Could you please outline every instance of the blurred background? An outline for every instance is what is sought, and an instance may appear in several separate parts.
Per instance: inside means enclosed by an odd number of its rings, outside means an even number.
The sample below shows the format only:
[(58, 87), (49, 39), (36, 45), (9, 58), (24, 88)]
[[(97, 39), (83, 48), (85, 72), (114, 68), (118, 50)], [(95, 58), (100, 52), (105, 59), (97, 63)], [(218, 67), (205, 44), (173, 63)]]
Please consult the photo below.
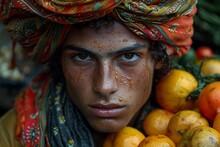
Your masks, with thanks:
[(13, 56), (11, 51), (12, 49), (12, 45), (13, 43), (8, 34), (4, 28), (2, 24), (0, 24), (0, 116), (2, 115), (13, 106), (14, 99), (18, 96), (20, 91), (25, 88), (25, 87), (30, 80), (40, 71), (41, 66), (34, 62), (27, 59), (23, 56), (21, 49), (22, 49), (20, 45), (18, 44), (15, 45), (15, 53)]
[(218, 0), (198, 0), (198, 4), (197, 6), (198, 8), (196, 16), (194, 20), (194, 23), (195, 33), (193, 38), (194, 42), (193, 46), (195, 50), (196, 49), (201, 46), (208, 46), (212, 48), (214, 52), (215, 53), (219, 54), (220, 52), (220, 48), (219, 50), (220, 44), (220, 8), (219, 10), (220, 1)]
[[(18, 43), (16, 46), (15, 53), (16, 66), (14, 68), (11, 62), (12, 56), (11, 52), (12, 46), (12, 42), (9, 36), (5, 30), (2, 24), (0, 24), (0, 84), (0, 116), (10, 109), (13, 105), (14, 99), (18, 96), (20, 91), (25, 88), (27, 84), (40, 70), (42, 66), (27, 59), (23, 56), (21, 52), (21, 48)], [(220, 4), (220, 0), (199, 0), (198, 5), (198, 11), (195, 17), (194, 23), (195, 33), (193, 39), (194, 42), (192, 48), (191, 52), (195, 55), (195, 54), (212, 55), (210, 54), (220, 55), (220, 10), (218, 7)]]

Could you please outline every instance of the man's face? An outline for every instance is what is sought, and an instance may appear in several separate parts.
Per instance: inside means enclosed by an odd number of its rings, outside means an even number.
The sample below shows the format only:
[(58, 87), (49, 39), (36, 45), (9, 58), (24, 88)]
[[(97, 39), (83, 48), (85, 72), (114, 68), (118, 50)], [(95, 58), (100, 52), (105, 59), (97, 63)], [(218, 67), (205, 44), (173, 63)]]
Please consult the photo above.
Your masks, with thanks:
[(116, 132), (127, 125), (131, 122), (148, 99), (151, 92), (152, 81), (153, 77), (154, 66), (149, 49), (149, 42), (141, 39), (132, 33), (119, 23), (115, 22), (112, 26), (104, 27), (98, 30), (87, 27), (83, 27), (82, 29), (72, 29), (64, 43), (62, 51), (62, 65), (63, 71), (66, 81), (67, 90), (73, 103), (77, 106), (85, 117), (92, 128), (99, 132)]

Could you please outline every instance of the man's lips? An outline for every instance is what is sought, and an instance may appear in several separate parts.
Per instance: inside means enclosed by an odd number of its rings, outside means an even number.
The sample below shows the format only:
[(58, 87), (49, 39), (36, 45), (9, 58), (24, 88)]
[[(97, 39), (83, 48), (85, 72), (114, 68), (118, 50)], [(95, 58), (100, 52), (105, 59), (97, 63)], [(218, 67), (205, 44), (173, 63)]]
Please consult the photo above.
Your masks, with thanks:
[(97, 117), (101, 117), (108, 118), (116, 117), (120, 115), (125, 111), (126, 107), (126, 106), (119, 105), (115, 104), (97, 104), (93, 105), (90, 105), (89, 107), (89, 111), (90, 109), (91, 113)]

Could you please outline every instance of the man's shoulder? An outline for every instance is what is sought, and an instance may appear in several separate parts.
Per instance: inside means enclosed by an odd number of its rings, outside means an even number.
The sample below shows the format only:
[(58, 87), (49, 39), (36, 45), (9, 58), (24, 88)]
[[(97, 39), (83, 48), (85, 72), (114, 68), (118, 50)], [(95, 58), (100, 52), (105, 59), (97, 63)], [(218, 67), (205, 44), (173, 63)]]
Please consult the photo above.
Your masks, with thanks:
[(11, 124), (12, 126), (13, 122), (16, 123), (16, 110), (14, 108), (12, 109), (7, 112), (0, 118), (0, 122), (1, 126), (6, 125), (7, 125), (7, 126)]
[(16, 110), (14, 109), (12, 109), (10, 110), (3, 115), (0, 119), (0, 139), (1, 137), (0, 143), (0, 147), (5, 147), (10, 146), (17, 147), (21, 147), (20, 141), (19, 143), (15, 138), (16, 126), (17, 117), (16, 116)]

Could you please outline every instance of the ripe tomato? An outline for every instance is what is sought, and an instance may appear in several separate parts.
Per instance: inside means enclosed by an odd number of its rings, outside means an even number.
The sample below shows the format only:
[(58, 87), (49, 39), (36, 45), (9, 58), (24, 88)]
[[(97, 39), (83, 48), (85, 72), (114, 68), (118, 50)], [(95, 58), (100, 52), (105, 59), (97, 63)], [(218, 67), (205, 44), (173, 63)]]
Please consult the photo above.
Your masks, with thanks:
[(212, 122), (213, 122), (216, 116), (216, 114), (220, 112), (220, 81), (216, 81), (209, 84), (204, 87), (199, 95), (198, 100), (198, 106), (200, 110), (200, 111), (206, 118)]
[(198, 47), (196, 51), (196, 55), (198, 59), (204, 59), (206, 57), (211, 57), (213, 55), (213, 51), (210, 47), (206, 46), (200, 46), (202, 47)]

